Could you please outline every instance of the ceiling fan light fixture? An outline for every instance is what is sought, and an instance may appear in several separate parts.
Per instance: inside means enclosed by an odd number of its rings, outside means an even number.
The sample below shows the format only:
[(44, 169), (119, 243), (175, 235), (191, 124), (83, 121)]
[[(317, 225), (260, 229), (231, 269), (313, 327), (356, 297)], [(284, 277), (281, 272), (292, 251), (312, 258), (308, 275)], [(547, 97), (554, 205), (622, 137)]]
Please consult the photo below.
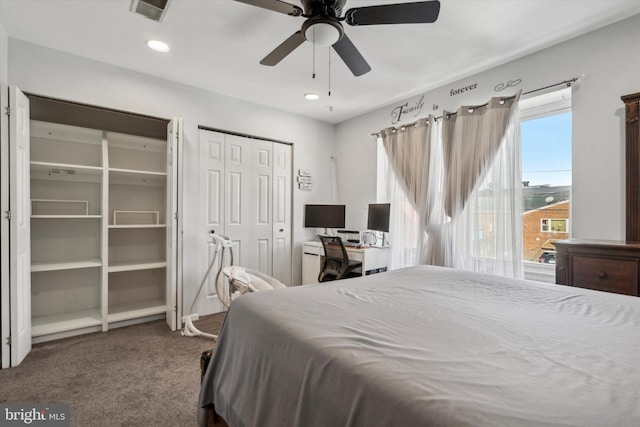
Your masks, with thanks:
[(322, 22), (318, 22), (310, 25), (304, 30), (305, 39), (313, 43), (317, 46), (324, 47), (331, 46), (337, 42), (343, 34), (338, 27), (330, 23)]
[(305, 99), (310, 100), (315, 100), (319, 99), (319, 95), (315, 93), (307, 93), (304, 95)]
[(157, 52), (164, 53), (168, 52), (170, 49), (168, 45), (164, 42), (157, 40), (148, 40), (146, 43), (149, 48)]

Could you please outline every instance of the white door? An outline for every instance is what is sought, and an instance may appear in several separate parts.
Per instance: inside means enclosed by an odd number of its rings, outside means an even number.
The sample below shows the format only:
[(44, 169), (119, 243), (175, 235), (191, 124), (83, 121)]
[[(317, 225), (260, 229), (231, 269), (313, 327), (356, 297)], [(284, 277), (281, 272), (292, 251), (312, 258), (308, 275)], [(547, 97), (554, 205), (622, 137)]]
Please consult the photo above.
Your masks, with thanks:
[(29, 101), (27, 97), (18, 89), (14, 87), (10, 89), (9, 152), (9, 208), (11, 213), (10, 222), (10, 275), (11, 335), (11, 366), (18, 366), (31, 349), (31, 290), (30, 229), (30, 143)]
[(249, 254), (247, 267), (272, 276), (273, 272), (272, 266), (273, 260), (273, 229), (272, 224), (273, 214), (272, 210), (273, 156), (273, 142), (261, 140), (248, 140), (251, 154), (250, 167), (248, 171), (249, 181), (248, 191), (249, 207), (249, 219), (250, 229), (248, 245)]
[(166, 245), (167, 249), (166, 258), (166, 301), (167, 305), (166, 320), (171, 330), (181, 329), (181, 236), (180, 217), (182, 213), (178, 211), (182, 203), (178, 203), (181, 197), (179, 188), (181, 168), (180, 163), (181, 158), (180, 154), (182, 143), (182, 119), (176, 117), (168, 124), (167, 151), (167, 192)]
[(254, 264), (251, 259), (251, 228), (250, 215), (253, 209), (252, 202), (249, 191), (251, 179), (251, 142), (248, 138), (232, 135), (226, 135), (224, 193), (224, 207), (225, 213), (224, 234), (231, 238), (234, 257), (234, 264), (251, 268)]
[(11, 347), (9, 343), (11, 318), (10, 293), (9, 287), (10, 279), (9, 268), (10, 264), (9, 259), (10, 248), (9, 235), (9, 220), (6, 213), (9, 209), (9, 118), (6, 113), (9, 103), (9, 91), (8, 86), (0, 82), (0, 214), (0, 282), (3, 286), (0, 286), (0, 342), (1, 368), (10, 368), (10, 361)]
[(291, 195), (292, 175), (292, 146), (287, 144), (273, 143), (273, 179), (273, 272), (272, 276), (279, 280), (286, 285), (291, 285), (292, 268), (291, 245), (291, 208), (292, 199)]
[[(213, 254), (212, 249), (207, 243), (208, 234), (212, 231), (228, 236), (232, 240), (234, 264), (263, 272), (273, 276), (286, 283), (291, 282), (291, 147), (284, 144), (201, 129), (199, 137), (200, 179), (200, 193), (194, 196), (199, 200), (199, 232), (197, 237), (198, 259), (198, 272), (197, 283), (201, 282)], [(208, 298), (216, 298), (214, 280), (219, 264), (215, 263), (207, 283), (207, 300), (200, 299), (197, 308), (190, 311), (204, 314), (222, 311), (222, 305)], [(227, 257), (225, 264), (230, 263)]]
[[(198, 200), (198, 220), (200, 225), (196, 236), (197, 248), (197, 276), (190, 281), (200, 285), (214, 255), (214, 247), (208, 243), (210, 233), (225, 234), (224, 226), (225, 218), (224, 200), (225, 188), (224, 182), (225, 172), (225, 134), (206, 130), (200, 130), (199, 137), (200, 181), (199, 194), (190, 196)], [(215, 263), (211, 270), (211, 274), (206, 278), (205, 299), (200, 298), (200, 307), (188, 308), (189, 314), (198, 313), (204, 314), (223, 311), (223, 306), (218, 300), (215, 289), (215, 274), (219, 267), (219, 261), (215, 259)], [(189, 298), (190, 305), (195, 295)]]

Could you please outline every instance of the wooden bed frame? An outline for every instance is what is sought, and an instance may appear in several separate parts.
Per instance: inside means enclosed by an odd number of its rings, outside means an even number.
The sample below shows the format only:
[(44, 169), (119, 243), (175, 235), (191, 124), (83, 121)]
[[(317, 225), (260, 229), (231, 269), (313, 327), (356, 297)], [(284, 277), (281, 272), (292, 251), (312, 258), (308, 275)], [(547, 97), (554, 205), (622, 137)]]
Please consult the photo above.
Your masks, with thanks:
[(225, 420), (217, 414), (213, 408), (205, 408), (206, 414), (206, 427), (229, 427)]

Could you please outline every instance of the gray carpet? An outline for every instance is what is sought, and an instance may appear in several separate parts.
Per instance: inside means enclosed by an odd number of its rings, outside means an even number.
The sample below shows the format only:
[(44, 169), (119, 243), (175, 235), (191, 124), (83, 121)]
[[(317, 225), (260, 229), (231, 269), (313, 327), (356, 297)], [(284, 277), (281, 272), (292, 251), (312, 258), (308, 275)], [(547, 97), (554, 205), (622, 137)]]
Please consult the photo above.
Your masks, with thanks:
[[(19, 367), (0, 370), (0, 403), (64, 403), (70, 405), (70, 426), (197, 426), (197, 402), (200, 384), (200, 354), (214, 347), (214, 340), (197, 337), (183, 337), (179, 332), (171, 332), (163, 320), (148, 323), (34, 345), (32, 350)], [(195, 324), (201, 331), (217, 334), (225, 314), (217, 314), (202, 318)]]

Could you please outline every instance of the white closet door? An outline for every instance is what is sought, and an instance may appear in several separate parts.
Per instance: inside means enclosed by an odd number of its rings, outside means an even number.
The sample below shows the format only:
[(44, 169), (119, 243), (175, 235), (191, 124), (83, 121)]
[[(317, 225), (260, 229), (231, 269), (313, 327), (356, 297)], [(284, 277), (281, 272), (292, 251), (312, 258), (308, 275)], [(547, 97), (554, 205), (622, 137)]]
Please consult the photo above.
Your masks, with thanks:
[(291, 285), (292, 267), (291, 263), (292, 259), (291, 254), (291, 213), (292, 147), (285, 144), (273, 143), (273, 179), (273, 272), (272, 276), (276, 278), (286, 285)]
[(226, 234), (232, 241), (235, 265), (248, 267), (252, 265), (250, 254), (251, 242), (251, 229), (250, 214), (253, 208), (250, 203), (254, 202), (250, 196), (251, 170), (251, 139), (232, 135), (226, 135), (225, 188), (224, 200), (225, 218), (224, 229)]
[(9, 210), (9, 118), (5, 113), (9, 105), (9, 87), (0, 81), (0, 212), (2, 216), (0, 220), (0, 261), (0, 304), (0, 341), (1, 369), (9, 368), (11, 359), (11, 347), (9, 342), (11, 318), (10, 293), (9, 285), (10, 281), (10, 243), (8, 238), (10, 222), (5, 213)]
[(250, 140), (251, 156), (249, 174), (249, 222), (250, 226), (249, 241), (249, 257), (247, 267), (273, 276), (273, 229), (272, 225), (273, 215), (272, 208), (273, 162), (273, 142), (261, 140)]
[[(208, 237), (211, 232), (224, 235), (225, 211), (224, 207), (225, 189), (224, 181), (225, 173), (225, 134), (206, 130), (199, 130), (200, 192), (195, 197), (199, 202), (199, 226), (196, 238), (198, 250), (197, 277), (194, 281), (200, 283), (214, 255), (213, 246), (208, 244)], [(213, 312), (219, 312), (223, 310), (223, 306), (217, 299), (215, 288), (215, 274), (220, 266), (218, 260), (212, 268), (212, 274), (207, 278), (204, 308), (193, 308), (197, 313), (207, 314)]]
[(11, 112), (9, 130), (10, 147), (9, 151), (10, 189), (10, 209), (11, 213), (10, 228), (10, 245), (11, 249), (10, 260), (11, 276), (10, 280), (11, 300), (11, 366), (18, 366), (31, 349), (31, 294), (30, 217), (30, 143), (29, 100), (19, 89), (12, 87), (10, 91), (10, 106)]
[(175, 267), (181, 264), (178, 260), (181, 253), (180, 248), (179, 223), (178, 201), (179, 195), (178, 187), (180, 168), (180, 158), (179, 154), (182, 141), (182, 119), (175, 118), (168, 124), (167, 153), (167, 188), (166, 245), (167, 250), (166, 257), (166, 301), (167, 305), (166, 320), (171, 330), (175, 330), (181, 327), (181, 314), (179, 296), (181, 294), (179, 272)]
[[(200, 193), (196, 196), (199, 201), (198, 269), (197, 282), (201, 281), (213, 256), (212, 249), (207, 243), (207, 236), (211, 231), (228, 236), (233, 241), (234, 264), (269, 274), (288, 284), (291, 280), (291, 146), (268, 141), (227, 134), (203, 129), (200, 133)], [(203, 314), (222, 311), (222, 305), (208, 300), (199, 305), (197, 312)], [(207, 298), (215, 298), (214, 277), (209, 277), (207, 285)], [(219, 266), (217, 262), (212, 269), (214, 276)]]

